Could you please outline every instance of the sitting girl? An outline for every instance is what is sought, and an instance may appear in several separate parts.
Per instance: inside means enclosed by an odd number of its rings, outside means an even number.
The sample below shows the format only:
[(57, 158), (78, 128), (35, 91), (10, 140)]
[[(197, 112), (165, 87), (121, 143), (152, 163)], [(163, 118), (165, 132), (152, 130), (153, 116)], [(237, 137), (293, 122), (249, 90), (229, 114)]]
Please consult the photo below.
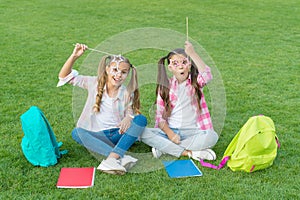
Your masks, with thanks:
[[(218, 140), (218, 134), (214, 131), (210, 115), (203, 93), (202, 89), (212, 78), (210, 69), (203, 61), (194, 50), (193, 45), (189, 42), (185, 42), (185, 49), (176, 49), (158, 61), (158, 80), (156, 92), (157, 99), (156, 102), (157, 107), (155, 129), (146, 128), (140, 139), (148, 145), (153, 147), (152, 152), (154, 157), (158, 158), (164, 153), (178, 157), (183, 156), (187, 156), (197, 160), (201, 159), (216, 160), (216, 154), (211, 148), (215, 145)], [(167, 76), (165, 64), (165, 60), (167, 60), (167, 68), (174, 75), (169, 79)]]
[[(136, 70), (134, 66), (124, 57), (120, 55), (112, 55), (104, 56), (100, 62), (98, 69), (98, 76), (86, 76), (78, 75), (77, 71), (72, 69), (73, 64), (85, 51), (88, 47), (86, 45), (77, 43), (71, 55), (67, 60), (60, 71), (59, 76), (59, 80), (58, 86), (68, 83), (82, 88), (88, 90), (88, 96), (84, 108), (78, 121), (77, 126), (72, 132), (72, 136), (75, 141), (92, 151), (102, 155), (107, 156), (107, 158), (101, 162), (97, 169), (107, 173), (116, 174), (125, 174), (129, 167), (136, 163), (137, 159), (124, 154), (131, 146), (142, 132), (147, 124), (147, 119), (139, 113), (140, 104)], [(131, 69), (131, 79), (127, 87), (123, 85)]]

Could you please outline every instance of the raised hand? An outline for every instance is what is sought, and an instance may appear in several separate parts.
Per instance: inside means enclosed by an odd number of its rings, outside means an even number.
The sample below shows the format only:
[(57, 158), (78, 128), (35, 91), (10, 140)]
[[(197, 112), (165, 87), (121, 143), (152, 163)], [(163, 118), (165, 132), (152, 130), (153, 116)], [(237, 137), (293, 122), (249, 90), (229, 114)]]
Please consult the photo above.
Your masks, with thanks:
[(80, 57), (84, 52), (84, 51), (88, 49), (87, 45), (83, 44), (76, 43), (76, 44), (73, 51), (73, 56), (78, 57)]
[(185, 51), (188, 56), (190, 56), (195, 53), (195, 51), (193, 45), (188, 41), (186, 41), (185, 44)]

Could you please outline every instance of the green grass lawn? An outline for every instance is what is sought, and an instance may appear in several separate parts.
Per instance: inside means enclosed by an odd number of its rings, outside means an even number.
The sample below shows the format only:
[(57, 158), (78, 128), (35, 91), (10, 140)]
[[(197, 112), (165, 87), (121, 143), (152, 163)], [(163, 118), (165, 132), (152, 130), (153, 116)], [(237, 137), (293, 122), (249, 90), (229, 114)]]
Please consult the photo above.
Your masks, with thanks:
[[(7, 0), (0, 3), (0, 37), (1, 51), (0, 58), (1, 80), (0, 93), (0, 133), (1, 137), (0, 156), (0, 199), (180, 199), (299, 199), (300, 127), (299, 122), (300, 54), (300, 4), (299, 0), (233, 1), (217, 0), (213, 1), (203, 0), (179, 1), (175, 0), (153, 1), (138, 0), (116, 1), (43, 0), (19, 1)], [(249, 117), (259, 114), (267, 115), (273, 119), (281, 145), (278, 155), (272, 167), (251, 174), (243, 172), (233, 172), (227, 167), (219, 171), (203, 168), (197, 163), (204, 175), (198, 178), (170, 179), (164, 169), (149, 169), (147, 173), (129, 173), (124, 176), (113, 176), (97, 171), (94, 187), (87, 189), (57, 189), (55, 186), (61, 167), (77, 167), (98, 166), (100, 160), (72, 140), (70, 133), (75, 125), (72, 102), (73, 88), (68, 86), (60, 88), (56, 87), (58, 72), (73, 49), (72, 44), (77, 42), (86, 43), (92, 48), (111, 37), (125, 31), (148, 27), (163, 28), (185, 34), (185, 17), (189, 16), (189, 36), (203, 47), (220, 73), (226, 94), (226, 116), (219, 141), (214, 149), (219, 157), (213, 164), (218, 164), (228, 144)], [(21, 127), (20, 117), (32, 104), (40, 107), (48, 118), (58, 140), (63, 142), (63, 148), (70, 152), (58, 161), (57, 165), (46, 168), (32, 166), (24, 157), (20, 145), (23, 135)], [(158, 49), (141, 49), (125, 54), (138, 67), (144, 64), (157, 62), (166, 52)], [(154, 84), (141, 85), (142, 110), (151, 122), (149, 110), (154, 100)], [(134, 153), (150, 152), (150, 148), (143, 144), (137, 142), (130, 151)], [(79, 69), (88, 54), (76, 62), (75, 68)], [(209, 91), (206, 90), (207, 99), (210, 99)]]

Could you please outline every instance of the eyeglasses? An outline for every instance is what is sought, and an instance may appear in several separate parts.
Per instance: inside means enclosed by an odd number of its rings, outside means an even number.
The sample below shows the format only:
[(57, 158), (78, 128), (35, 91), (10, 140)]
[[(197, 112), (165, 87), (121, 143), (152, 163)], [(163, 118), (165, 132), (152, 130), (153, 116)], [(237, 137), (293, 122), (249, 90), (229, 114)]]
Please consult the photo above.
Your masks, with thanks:
[(180, 59), (176, 60), (170, 59), (170, 64), (168, 65), (172, 65), (171, 66), (176, 68), (180, 66), (183, 66), (185, 68), (187, 67), (191, 64), (190, 61), (186, 58), (182, 59)]
[(125, 61), (123, 57), (120, 55), (113, 55), (113, 57), (110, 63), (110, 74), (114, 76), (123, 75), (121, 76), (126, 75), (129, 73), (127, 71), (123, 71), (119, 69), (119, 67), (120, 63)]
[(119, 75), (123, 76), (127, 76), (128, 75), (128, 71), (122, 70), (119, 69), (119, 63), (111, 63), (110, 68), (110, 74), (114, 76), (119, 76)]

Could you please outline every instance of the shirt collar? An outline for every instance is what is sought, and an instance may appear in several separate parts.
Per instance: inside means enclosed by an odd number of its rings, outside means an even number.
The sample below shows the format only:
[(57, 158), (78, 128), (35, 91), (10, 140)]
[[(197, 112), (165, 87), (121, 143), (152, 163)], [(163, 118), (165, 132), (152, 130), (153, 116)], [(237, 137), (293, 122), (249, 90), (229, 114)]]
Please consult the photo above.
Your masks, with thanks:
[[(115, 99), (115, 100), (120, 99), (122, 99), (123, 96), (125, 91), (126, 91), (126, 86), (125, 86), (122, 84), (118, 90), (118, 93)], [(106, 88), (106, 83), (104, 86), (104, 91), (107, 95)]]

